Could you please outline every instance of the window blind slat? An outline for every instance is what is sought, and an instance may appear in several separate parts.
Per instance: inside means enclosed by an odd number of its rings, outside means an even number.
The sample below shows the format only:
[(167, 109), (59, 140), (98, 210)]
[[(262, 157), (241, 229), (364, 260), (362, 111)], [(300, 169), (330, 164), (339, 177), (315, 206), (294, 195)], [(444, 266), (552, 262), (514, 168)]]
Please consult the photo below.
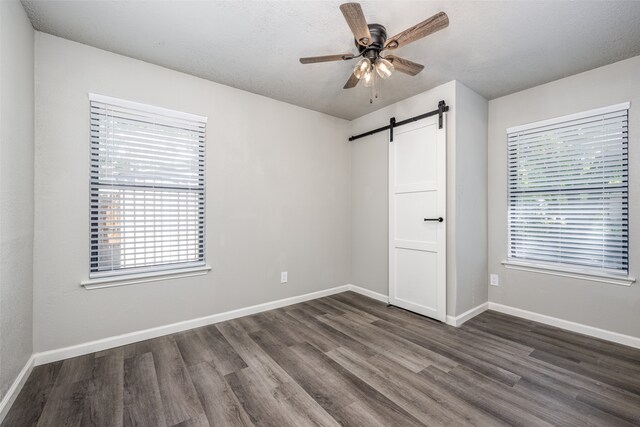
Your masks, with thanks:
[(570, 131), (541, 133), (534, 135), (512, 135), (508, 137), (508, 142), (518, 141), (526, 145), (525, 152), (540, 150), (546, 147), (552, 147), (557, 146), (559, 140), (570, 146), (576, 145), (576, 142), (585, 142), (587, 147), (592, 146), (594, 142), (601, 142), (611, 140), (627, 132), (628, 121), (623, 121), (606, 121), (595, 124), (588, 128), (574, 129)]
[(149, 130), (164, 130), (172, 132), (176, 132), (182, 130), (204, 130), (206, 123), (195, 120), (182, 119), (178, 117), (162, 115), (147, 109), (135, 109), (120, 105), (115, 104), (109, 104), (96, 101), (91, 101), (91, 112), (92, 116), (108, 115), (117, 108), (118, 116), (125, 123), (133, 123), (137, 126), (146, 127), (153, 124), (153, 127), (149, 126)]
[(617, 118), (624, 121), (628, 120), (627, 109), (629, 107), (625, 106), (613, 113), (595, 114), (589, 114), (589, 112), (581, 113), (582, 117), (578, 118), (572, 118), (568, 120), (562, 120), (557, 123), (540, 126), (523, 130), (516, 130), (508, 131), (508, 136), (517, 135), (523, 136), (544, 133), (550, 130), (557, 132), (561, 132), (565, 129), (573, 130), (576, 128), (582, 128), (589, 127), (590, 123), (605, 121)]
[(200, 140), (201, 134), (191, 135), (186, 138), (172, 137), (166, 134), (139, 133), (132, 131), (128, 131), (123, 134), (119, 133), (108, 132), (104, 130), (93, 128), (91, 132), (92, 136), (95, 140), (110, 139), (126, 144), (128, 146), (146, 148), (161, 149), (178, 152), (198, 152), (200, 147), (195, 147), (188, 142), (193, 139), (195, 135)]
[(507, 133), (508, 150), (509, 258), (586, 267), (608, 272), (628, 274), (628, 108), (594, 115), (587, 113), (540, 127)]
[[(572, 165), (576, 154), (571, 153), (567, 154), (566, 158), (556, 155), (554, 157), (549, 153), (538, 157), (520, 155), (522, 160), (517, 159), (519, 158), (510, 159), (510, 172), (518, 168), (520, 161), (526, 161), (527, 170), (551, 170), (555, 168), (562, 169)], [(623, 162), (628, 160), (628, 152), (624, 151), (601, 152), (598, 156), (588, 156), (582, 152), (580, 153), (584, 159), (585, 163), (584, 167), (595, 167), (614, 162)], [(549, 160), (551, 156), (554, 160)]]
[(90, 220), (91, 228), (90, 277), (103, 277), (113, 275), (204, 265), (205, 258), (205, 186), (204, 151), (206, 123), (183, 113), (151, 107), (147, 110), (139, 103), (136, 108), (90, 100), (90, 146)]
[[(626, 132), (614, 131), (609, 131), (605, 129), (600, 132), (593, 130), (590, 132), (582, 132), (578, 134), (568, 134), (564, 135), (558, 134), (551, 135), (550, 139), (548, 134), (545, 139), (541, 138), (530, 141), (522, 152), (525, 153), (538, 153), (548, 151), (555, 151), (561, 147), (569, 150), (581, 147), (585, 150), (593, 149), (600, 144), (605, 147), (609, 146), (618, 139), (625, 136)], [(510, 142), (518, 141), (520, 143), (525, 143), (524, 138), (511, 138)], [(622, 125), (627, 126), (626, 122), (622, 123), (616, 123), (616, 125)], [(508, 153), (514, 152), (511, 148)]]

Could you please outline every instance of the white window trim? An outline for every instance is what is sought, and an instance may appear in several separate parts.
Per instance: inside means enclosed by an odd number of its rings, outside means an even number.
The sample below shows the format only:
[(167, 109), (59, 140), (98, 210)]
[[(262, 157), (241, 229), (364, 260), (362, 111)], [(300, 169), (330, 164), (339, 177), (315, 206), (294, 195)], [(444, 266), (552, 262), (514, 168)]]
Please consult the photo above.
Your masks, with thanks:
[[(511, 269), (551, 275), (625, 286), (629, 286), (635, 282), (636, 278), (631, 276), (605, 272), (597, 269), (590, 269), (587, 267), (572, 267), (568, 264), (554, 263), (547, 263), (540, 261), (533, 261), (507, 258), (500, 263), (508, 269)], [(577, 120), (596, 115), (605, 114), (622, 110), (630, 110), (630, 101), (617, 104), (562, 116), (507, 128), (506, 131), (507, 137), (509, 134), (547, 127), (552, 127), (558, 124), (573, 120)], [(507, 234), (510, 228), (507, 227)]]
[[(98, 272), (90, 272), (88, 279), (80, 282), (81, 286), (88, 290), (98, 289), (165, 280), (203, 275), (207, 274), (212, 268), (206, 265), (206, 251), (205, 260), (198, 262), (175, 265), (164, 265), (149, 266), (149, 270), (137, 268), (135, 273), (116, 273), (112, 271)], [(207, 123), (208, 117), (160, 107), (143, 103), (87, 92), (88, 100), (133, 109), (188, 121)], [(206, 243), (206, 221), (203, 233)]]
[(114, 276), (89, 279), (81, 282), (80, 285), (86, 289), (91, 290), (116, 287), (144, 283), (205, 275), (211, 270), (211, 266), (199, 266), (199, 267), (167, 269), (167, 270)]
[(605, 273), (599, 270), (591, 270), (587, 268), (573, 268), (560, 264), (548, 264), (540, 262), (533, 262), (509, 259), (501, 261), (505, 268), (564, 277), (624, 286), (630, 286), (637, 280), (633, 277), (616, 274)]
[(208, 117), (164, 108), (142, 103), (107, 96), (93, 93), (88, 93), (89, 100), (129, 108), (157, 114), (175, 118), (193, 121), (199, 121), (207, 123)]
[(545, 127), (546, 126), (550, 126), (568, 121), (577, 120), (594, 115), (605, 114), (622, 110), (630, 110), (630, 102), (622, 103), (610, 106), (598, 108), (582, 112), (549, 119), (512, 127), (506, 129), (507, 134)]

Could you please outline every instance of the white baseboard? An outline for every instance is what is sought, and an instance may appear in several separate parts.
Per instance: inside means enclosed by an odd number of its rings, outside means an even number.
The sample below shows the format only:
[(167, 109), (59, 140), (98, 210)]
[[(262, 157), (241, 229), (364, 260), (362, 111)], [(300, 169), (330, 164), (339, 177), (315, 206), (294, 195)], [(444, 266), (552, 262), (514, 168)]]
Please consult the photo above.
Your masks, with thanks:
[(489, 309), (502, 313), (507, 314), (526, 319), (578, 333), (636, 348), (640, 348), (640, 337), (636, 337), (618, 333), (574, 322), (517, 308), (492, 302), (489, 302)]
[(41, 352), (34, 354), (35, 365), (39, 365), (108, 349), (191, 329), (209, 325), (245, 316), (291, 305), (347, 291), (353, 291), (380, 301), (388, 302), (387, 296), (350, 284), (288, 298), (198, 318), (115, 336), (67, 347)]
[(3, 421), (13, 403), (24, 385), (35, 365), (34, 362), (34, 354), (28, 360), (0, 402), (0, 423)]
[(213, 324), (237, 318), (283, 307), (351, 290), (378, 299), (380, 295), (359, 287), (348, 284), (328, 289), (247, 307), (157, 327), (106, 338), (62, 348), (36, 353), (34, 355), (36, 366), (61, 360), (104, 350), (183, 331)]
[[(485, 302), (467, 311), (456, 317), (448, 315), (446, 317), (446, 324), (457, 327), (461, 326), (465, 322), (487, 310), (489, 307), (489, 303)], [(348, 284), (349, 290), (350, 290), (385, 303), (389, 303), (389, 296), (363, 288), (352, 284)]]
[(24, 384), (34, 366), (40, 365), (87, 354), (183, 331), (213, 324), (241, 317), (287, 306), (348, 291), (353, 291), (377, 300), (387, 302), (387, 296), (350, 284), (341, 286), (243, 308), (148, 329), (92, 341), (67, 347), (36, 353), (32, 355), (0, 403), (0, 423)]
[[(448, 315), (446, 317), (446, 324), (453, 326), (458, 327), (468, 320), (480, 314), (488, 309), (488, 301), (467, 311), (456, 317)], [(349, 290), (350, 290), (385, 303), (389, 303), (389, 296), (363, 288), (352, 284), (348, 284)]]
[(388, 295), (386, 295), (352, 284), (348, 284), (348, 290), (355, 292), (373, 299), (386, 303), (388, 303), (389, 299)]
[(465, 322), (487, 310), (489, 307), (489, 303), (485, 302), (463, 313), (456, 317), (447, 315), (447, 324), (455, 327), (459, 327)]
[(328, 289), (274, 301), (207, 316), (162, 326), (115, 336), (58, 349), (35, 353), (31, 356), (5, 395), (0, 403), (0, 421), (1, 423), (25, 383), (34, 366), (40, 365), (104, 350), (170, 334), (213, 324), (241, 317), (287, 306), (348, 291), (352, 291), (382, 302), (388, 302), (388, 296), (351, 284), (347, 284)]

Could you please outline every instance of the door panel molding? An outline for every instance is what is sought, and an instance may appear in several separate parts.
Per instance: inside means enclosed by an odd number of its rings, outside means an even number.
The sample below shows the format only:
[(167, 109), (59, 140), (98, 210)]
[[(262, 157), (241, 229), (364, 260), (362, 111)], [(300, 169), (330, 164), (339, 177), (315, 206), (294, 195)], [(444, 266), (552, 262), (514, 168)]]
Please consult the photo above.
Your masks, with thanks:
[[(399, 132), (394, 130), (394, 141), (389, 142), (389, 297), (389, 303), (441, 321), (446, 322), (446, 115), (442, 129), (438, 128), (438, 117), (430, 117), (405, 127)], [(443, 217), (443, 222), (425, 222), (423, 218), (432, 218)], [(403, 198), (410, 197), (417, 198), (408, 204)], [(408, 224), (397, 224), (400, 220), (417, 222)]]

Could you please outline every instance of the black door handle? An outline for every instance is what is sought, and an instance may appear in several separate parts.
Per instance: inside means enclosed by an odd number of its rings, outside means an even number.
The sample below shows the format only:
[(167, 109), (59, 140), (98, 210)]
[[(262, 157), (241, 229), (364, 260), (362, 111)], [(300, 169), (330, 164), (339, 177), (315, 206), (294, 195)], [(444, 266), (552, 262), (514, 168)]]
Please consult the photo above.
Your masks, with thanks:
[(424, 218), (424, 221), (435, 221), (440, 222), (440, 223), (444, 221), (445, 220), (441, 217), (437, 217), (439, 218)]

